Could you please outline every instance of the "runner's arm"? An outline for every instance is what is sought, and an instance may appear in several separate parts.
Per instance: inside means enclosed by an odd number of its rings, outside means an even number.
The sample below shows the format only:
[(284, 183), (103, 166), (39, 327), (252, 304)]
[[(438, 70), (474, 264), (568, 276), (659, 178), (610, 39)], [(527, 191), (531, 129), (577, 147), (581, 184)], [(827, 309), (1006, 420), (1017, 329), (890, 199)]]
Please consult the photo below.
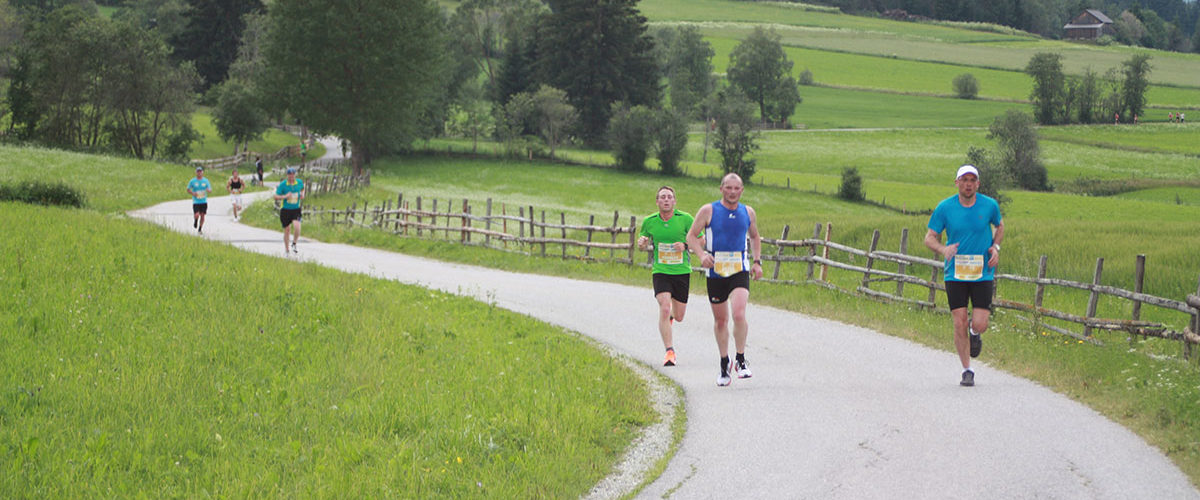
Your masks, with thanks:
[[(756, 213), (751, 207), (747, 206), (747, 210), (750, 218), (750, 224), (748, 230), (748, 237), (749, 235), (751, 253), (753, 260), (751, 268), (752, 274), (756, 280), (763, 276), (761, 256), (762, 246), (762, 238), (757, 226)], [(754, 265), (758, 265), (758, 270), (754, 271)]]
[(988, 262), (988, 267), (996, 267), (998, 263), (1000, 244), (1004, 237), (1004, 226), (1003, 221), (995, 225), (995, 229), (993, 235), (993, 244), (988, 250), (990, 251), (991, 255)]
[(704, 245), (700, 236), (708, 225), (711, 218), (711, 205), (703, 205), (697, 212), (692, 225), (687, 234), (686, 238), (688, 248), (693, 254), (701, 257), (701, 267), (712, 268), (712, 257), (705, 252), (703, 247)]

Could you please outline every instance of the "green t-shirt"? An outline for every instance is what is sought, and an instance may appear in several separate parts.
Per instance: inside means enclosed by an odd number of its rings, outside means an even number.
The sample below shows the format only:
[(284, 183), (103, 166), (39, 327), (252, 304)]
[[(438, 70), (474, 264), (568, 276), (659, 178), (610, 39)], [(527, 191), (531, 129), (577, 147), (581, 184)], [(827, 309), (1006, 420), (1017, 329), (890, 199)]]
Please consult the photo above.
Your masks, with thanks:
[(670, 249), (670, 245), (676, 242), (682, 242), (686, 244), (686, 236), (694, 220), (693, 215), (677, 210), (668, 220), (664, 221), (658, 212), (644, 218), (640, 235), (650, 237), (654, 259), (652, 269), (653, 273), (676, 275), (687, 274), (691, 273), (690, 255), (686, 250), (676, 251)]

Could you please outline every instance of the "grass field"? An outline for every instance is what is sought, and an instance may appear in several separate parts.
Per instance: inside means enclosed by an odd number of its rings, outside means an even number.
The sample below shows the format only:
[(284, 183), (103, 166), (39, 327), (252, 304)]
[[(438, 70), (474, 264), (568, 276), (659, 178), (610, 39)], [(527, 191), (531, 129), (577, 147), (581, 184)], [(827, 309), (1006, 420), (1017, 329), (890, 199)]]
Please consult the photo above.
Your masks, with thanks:
[[(952, 80), (960, 74), (969, 73), (976, 77), (980, 85), (980, 98), (1027, 101), (1032, 87), (1032, 79), (1020, 69), (1003, 70), (940, 62), (928, 62), (877, 55), (865, 55), (835, 51), (793, 47), (785, 47), (785, 52), (794, 63), (793, 76), (797, 76), (805, 69), (812, 71), (816, 83), (831, 86), (879, 90), (896, 93), (954, 95)], [(1167, 87), (1155, 85), (1149, 88), (1146, 95), (1148, 105), (1159, 107), (1179, 106), (1200, 107), (1200, 88)], [(741, 39), (708, 37), (716, 54), (712, 59), (716, 73), (726, 73), (729, 55)], [(1143, 121), (1166, 121), (1168, 111), (1149, 114)], [(1093, 68), (1101, 77), (1108, 67)]]
[[(6, 347), (0, 353), (0, 498), (125, 497), (179, 497), (304, 498), (474, 496), (506, 498), (579, 497), (606, 475), (639, 427), (653, 420), (641, 382), (629, 370), (574, 334), (489, 305), (438, 292), (247, 253), (158, 228), (93, 212), (0, 204), (0, 335)], [(104, 207), (124, 204), (100, 190), (87, 194)]]
[[(208, 159), (226, 157), (234, 154), (234, 144), (221, 140), (210, 114), (202, 112), (194, 112), (192, 116), (192, 126), (204, 137), (193, 145), (188, 157), (195, 159)], [(261, 140), (249, 142), (249, 150), (262, 153), (273, 153), (285, 147), (299, 144), (299, 138), (287, 132), (273, 128), (269, 128)], [(324, 154), (324, 146), (316, 144), (312, 153), (313, 157), (318, 157)]]
[[(1102, 47), (1042, 39), (1028, 34), (1010, 34), (971, 30), (928, 23), (916, 23), (792, 9), (774, 3), (751, 3), (726, 0), (647, 0), (639, 3), (640, 10), (655, 24), (696, 23), (709, 36), (740, 39), (758, 23), (774, 26), (783, 37), (785, 45), (893, 58), (1020, 71), (1037, 52), (1055, 52), (1064, 54), (1064, 71), (1077, 75), (1088, 67), (1101, 74), (1109, 68), (1117, 67), (1132, 54), (1147, 50), (1119, 46)], [(1155, 71), (1149, 77), (1156, 84), (1196, 88), (1200, 79), (1200, 55), (1150, 50)], [(1163, 104), (1186, 104), (1164, 100)]]

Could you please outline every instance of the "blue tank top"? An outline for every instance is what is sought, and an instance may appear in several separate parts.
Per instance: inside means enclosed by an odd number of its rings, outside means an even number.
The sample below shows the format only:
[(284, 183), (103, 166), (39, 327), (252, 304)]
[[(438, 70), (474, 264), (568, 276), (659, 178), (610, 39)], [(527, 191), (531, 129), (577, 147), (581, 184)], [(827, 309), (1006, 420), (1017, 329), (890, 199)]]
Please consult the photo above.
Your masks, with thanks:
[[(738, 265), (735, 266), (734, 272), (748, 271), (750, 267), (746, 251), (746, 238), (750, 224), (750, 218), (745, 205), (739, 203), (735, 210), (728, 209), (719, 201), (711, 203), (712, 211), (709, 223), (705, 230), (706, 249), (714, 256), (714, 260), (721, 260), (719, 253), (728, 258), (730, 252), (737, 254)], [(725, 277), (731, 275), (726, 267), (725, 274), (716, 271), (724, 266), (715, 263), (713, 268), (707, 270), (707, 276), (712, 278)]]

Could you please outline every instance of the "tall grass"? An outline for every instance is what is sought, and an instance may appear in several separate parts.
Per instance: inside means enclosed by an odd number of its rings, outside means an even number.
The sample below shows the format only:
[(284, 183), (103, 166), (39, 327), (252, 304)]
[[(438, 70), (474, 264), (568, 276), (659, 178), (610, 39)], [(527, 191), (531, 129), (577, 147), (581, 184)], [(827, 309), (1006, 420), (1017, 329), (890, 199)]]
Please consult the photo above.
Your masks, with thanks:
[(638, 428), (653, 419), (640, 380), (584, 340), (561, 330), (491, 306), (443, 293), (256, 255), (169, 232), (145, 223), (117, 220), (93, 212), (0, 204), (0, 339), (0, 498), (131, 497), (345, 498), (350, 497), (579, 497), (605, 475)]

